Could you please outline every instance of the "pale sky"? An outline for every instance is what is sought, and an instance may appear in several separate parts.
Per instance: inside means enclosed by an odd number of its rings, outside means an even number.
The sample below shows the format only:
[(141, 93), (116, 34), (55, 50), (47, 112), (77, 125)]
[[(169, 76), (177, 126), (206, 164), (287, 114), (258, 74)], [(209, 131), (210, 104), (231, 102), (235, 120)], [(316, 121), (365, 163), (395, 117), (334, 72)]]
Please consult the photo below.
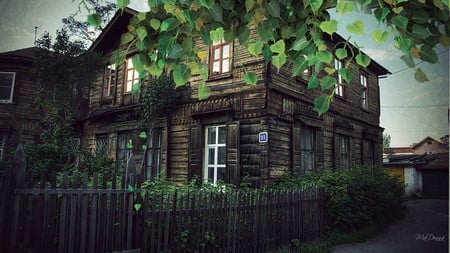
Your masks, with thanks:
[[(366, 26), (364, 35), (351, 35), (351, 41), (364, 46), (363, 51), (394, 74), (380, 81), (381, 111), (380, 124), (391, 137), (391, 147), (408, 146), (430, 136), (437, 139), (449, 133), (449, 49), (438, 49), (440, 64), (432, 64), (416, 62), (417, 66), (422, 68), (431, 81), (424, 83), (417, 83), (414, 78), (414, 69), (409, 69), (399, 58), (402, 54), (392, 46), (392, 42), (378, 45), (370, 39), (372, 30), (376, 29), (378, 23), (372, 17), (364, 14), (352, 14), (348, 16), (331, 15), (340, 22), (337, 32), (346, 38), (351, 34), (346, 32), (345, 23), (351, 20), (362, 19)], [(0, 52), (9, 51), (33, 46), (36, 26), (38, 38), (45, 30), (54, 35), (56, 30), (62, 27), (61, 19), (75, 13), (79, 0), (0, 0)], [(132, 0), (132, 7), (139, 10), (146, 10), (146, 0)]]

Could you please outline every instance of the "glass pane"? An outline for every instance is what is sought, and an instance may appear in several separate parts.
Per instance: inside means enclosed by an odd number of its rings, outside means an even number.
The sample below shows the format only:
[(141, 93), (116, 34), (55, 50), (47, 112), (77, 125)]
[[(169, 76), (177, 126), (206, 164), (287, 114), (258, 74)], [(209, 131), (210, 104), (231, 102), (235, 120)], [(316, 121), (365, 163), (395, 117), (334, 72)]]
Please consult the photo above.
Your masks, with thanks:
[(209, 148), (208, 151), (208, 165), (214, 165), (215, 163), (215, 149), (213, 148)]
[(11, 89), (10, 87), (1, 87), (0, 85), (0, 100), (8, 100), (10, 99)]
[(217, 168), (217, 180), (222, 180), (223, 182), (226, 178), (226, 168), (224, 167), (221, 167)]
[(131, 59), (127, 59), (127, 69), (129, 69), (133, 68), (133, 64)]
[(218, 147), (218, 163), (219, 165), (223, 165), (226, 164), (226, 148), (224, 147)]
[(213, 73), (216, 74), (220, 73), (220, 62), (214, 62), (213, 65)]
[(208, 137), (207, 143), (210, 144), (215, 144), (216, 142), (216, 127), (208, 127), (208, 134), (207, 139)]
[(226, 142), (226, 128), (224, 125), (223, 127), (219, 127), (219, 144), (225, 144)]
[(128, 70), (127, 73), (127, 81), (132, 81), (133, 79), (133, 75), (134, 71), (132, 70)]
[(226, 45), (224, 45), (223, 48), (223, 58), (229, 58), (230, 54), (230, 45), (228, 44)]
[(225, 59), (227, 60), (223, 60), (222, 65), (222, 71), (223, 73), (230, 72), (230, 70), (229, 59)]
[(11, 86), (13, 82), (14, 74), (10, 73), (0, 73), (0, 87), (5, 87), (3, 86), (9, 87)]
[(220, 58), (220, 48), (215, 48), (214, 51), (214, 55), (213, 59), (215, 60), (219, 60)]
[(125, 92), (130, 92), (132, 90), (133, 82), (132, 81), (128, 81), (126, 87)]

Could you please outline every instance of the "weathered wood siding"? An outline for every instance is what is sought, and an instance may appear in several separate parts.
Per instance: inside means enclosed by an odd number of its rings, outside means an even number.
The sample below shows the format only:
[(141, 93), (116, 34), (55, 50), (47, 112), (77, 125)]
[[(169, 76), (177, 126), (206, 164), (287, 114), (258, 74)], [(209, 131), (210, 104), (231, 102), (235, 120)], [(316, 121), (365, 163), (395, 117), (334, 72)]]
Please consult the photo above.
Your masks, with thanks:
[(11, 154), (16, 148), (18, 143), (34, 140), (36, 136), (41, 133), (41, 120), (43, 116), (43, 112), (38, 107), (35, 101), (38, 88), (36, 80), (33, 74), (33, 70), (34, 66), (32, 57), (16, 56), (11, 54), (7, 56), (0, 56), (0, 72), (15, 72), (15, 79), (12, 103), (0, 103), (0, 134), (6, 134), (6, 148), (4, 155)]

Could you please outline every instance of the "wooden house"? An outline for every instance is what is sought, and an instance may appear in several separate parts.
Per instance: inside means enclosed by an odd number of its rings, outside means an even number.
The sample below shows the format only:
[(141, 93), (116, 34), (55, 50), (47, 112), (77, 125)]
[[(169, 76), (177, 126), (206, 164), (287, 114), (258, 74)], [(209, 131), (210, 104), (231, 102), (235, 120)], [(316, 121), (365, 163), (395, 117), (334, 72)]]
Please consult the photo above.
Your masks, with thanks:
[(34, 55), (37, 48), (33, 47), (12, 51), (0, 53), (0, 161), (10, 160), (13, 152), (19, 143), (34, 139), (35, 135), (40, 133), (40, 121), (42, 117), (42, 111), (38, 109), (35, 99), (38, 88), (36, 79), (33, 74), (34, 62)]
[[(139, 96), (132, 96), (130, 83), (137, 77), (130, 60), (118, 67), (107, 63), (104, 70), (99, 76), (98, 85), (90, 92), (90, 113), (84, 124), (83, 145), (98, 152), (105, 152), (117, 160), (125, 160), (130, 151), (127, 143), (139, 143), (132, 148), (138, 164), (138, 173), (148, 178), (163, 175), (177, 182), (197, 177), (203, 181), (216, 182), (220, 180), (238, 185), (245, 176), (256, 186), (278, 179), (287, 172), (307, 173), (322, 166), (343, 169), (356, 165), (382, 164), (382, 129), (379, 125), (380, 107), (378, 79), (390, 72), (374, 61), (365, 69), (351, 63), (355, 76), (350, 84), (336, 84), (336, 96), (328, 112), (320, 117), (313, 109), (314, 98), (319, 95), (318, 91), (306, 89), (310, 72), (306, 71), (301, 78), (293, 78), (289, 66), (283, 67), (280, 71), (260, 58), (251, 55), (236, 41), (232, 43), (218, 43), (208, 48), (202, 45), (209, 53), (209, 78), (205, 84), (212, 90), (209, 99), (198, 101), (197, 88), (199, 77), (194, 75), (190, 81), (192, 100), (179, 106), (170, 116), (158, 120), (147, 140), (144, 152), (141, 148), (142, 141), (137, 136), (143, 129), (138, 128), (139, 116), (134, 112), (139, 106)], [(123, 13), (115, 16), (90, 49), (109, 56), (120, 44), (120, 35), (126, 31), (130, 18), (137, 13), (127, 8)], [(243, 67), (258, 74), (257, 86), (246, 85), (243, 80)], [(329, 47), (343, 39), (336, 35), (328, 39)], [(339, 68), (343, 63), (335, 59), (335, 67)]]

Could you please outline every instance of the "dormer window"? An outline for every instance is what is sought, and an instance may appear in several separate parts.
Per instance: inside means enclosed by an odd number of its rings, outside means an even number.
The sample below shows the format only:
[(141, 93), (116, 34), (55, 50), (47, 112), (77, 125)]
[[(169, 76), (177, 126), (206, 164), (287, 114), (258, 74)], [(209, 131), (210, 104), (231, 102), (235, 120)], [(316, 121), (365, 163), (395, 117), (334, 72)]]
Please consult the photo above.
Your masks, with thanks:
[(134, 84), (135, 84), (139, 82), (139, 75), (133, 65), (132, 60), (130, 57), (126, 62), (126, 72), (125, 70), (126, 77), (124, 87), (124, 93), (131, 93)]
[(210, 77), (214, 78), (215, 77), (221, 76), (226, 74), (231, 73), (231, 67), (232, 47), (232, 43), (227, 43), (222, 39), (221, 41), (213, 43), (210, 49)]

